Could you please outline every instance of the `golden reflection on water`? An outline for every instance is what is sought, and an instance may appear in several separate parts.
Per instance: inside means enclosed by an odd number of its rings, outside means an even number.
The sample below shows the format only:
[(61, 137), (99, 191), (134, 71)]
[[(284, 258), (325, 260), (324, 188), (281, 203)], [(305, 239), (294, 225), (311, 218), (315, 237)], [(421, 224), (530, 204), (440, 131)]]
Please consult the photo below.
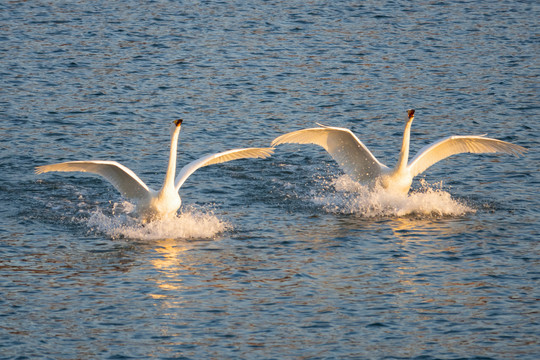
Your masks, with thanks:
[[(210, 287), (214, 288), (225, 297), (234, 297), (235, 302), (246, 301), (252, 311), (293, 307), (319, 306), (331, 313), (339, 309), (339, 302), (333, 303), (335, 294), (346, 302), (356, 289), (362, 289), (363, 301), (356, 306), (377, 315), (377, 323), (387, 325), (397, 321), (410, 321), (418, 325), (404, 332), (413, 339), (430, 338), (430, 327), (422, 324), (440, 324), (456, 331), (456, 335), (449, 335), (439, 340), (439, 346), (450, 351), (460, 341), (465, 343), (459, 346), (470, 346), (460, 332), (465, 319), (482, 319), (491, 311), (496, 311), (489, 296), (498, 291), (485, 275), (491, 267), (485, 264), (480, 251), (477, 258), (472, 258), (468, 253), (466, 262), (461, 260), (463, 251), (471, 251), (466, 241), (459, 241), (460, 237), (470, 234), (470, 228), (485, 226), (469, 219), (441, 218), (432, 219), (404, 217), (381, 221), (371, 221), (361, 224), (350, 217), (318, 226), (294, 226), (284, 231), (284, 244), (274, 243), (276, 247), (269, 251), (261, 240), (254, 241), (251, 245), (260, 246), (262, 251), (258, 254), (244, 245), (235, 248), (225, 244), (216, 251), (205, 252), (189, 251), (201, 246), (201, 242), (182, 241), (177, 239), (164, 239), (152, 243), (152, 255), (149, 261), (160, 276), (153, 279), (157, 286), (151, 296), (166, 316), (184, 321), (185, 311), (192, 311), (201, 304), (183, 297), (182, 292)], [(368, 267), (358, 272), (341, 272), (316, 267), (321, 257), (340, 259), (348, 240), (356, 236), (361, 239), (367, 233), (373, 234), (374, 229), (382, 236), (379, 240), (371, 243), (373, 252), (366, 254)], [(224, 303), (209, 307), (209, 311), (197, 313), (198, 321), (214, 321), (225, 318), (238, 308), (229, 306), (231, 299), (224, 299)], [(281, 299), (256, 298), (266, 289), (278, 287)], [(403, 345), (403, 353), (416, 354), (421, 344), (411, 343)], [(320, 291), (321, 297), (304, 297), (303, 289), (311, 287)], [(194, 275), (200, 278), (198, 283), (184, 277)], [(298, 251), (298, 256), (285, 256), (290, 251)], [(482, 244), (482, 239), (471, 239), (474, 243)], [(481, 320), (467, 320), (480, 326)], [(316, 314), (311, 319), (320, 320), (320, 316)], [(478, 268), (484, 273), (477, 277)], [(203, 242), (205, 248), (213, 246)], [(358, 259), (360, 268), (364, 260)], [(202, 271), (208, 271), (206, 278)], [(164, 334), (169, 335), (164, 327)]]
[[(469, 265), (476, 260), (485, 271), (480, 255), (475, 260), (468, 256), (467, 264), (460, 260), (460, 253), (464, 249), (451, 240), (470, 231), (471, 222), (462, 219), (420, 218), (404, 217), (367, 224), (367, 231), (372, 233), (373, 228), (381, 229), (381, 235), (390, 237), (387, 242), (378, 242), (374, 255), (381, 258), (372, 261), (384, 265), (384, 271), (363, 271), (357, 274), (347, 274), (358, 282), (349, 286), (362, 286), (363, 282), (375, 277), (381, 280), (380, 285), (371, 289), (373, 295), (388, 294), (397, 295), (396, 304), (402, 308), (415, 303), (430, 303), (431, 307), (419, 310), (429, 316), (440, 312), (434, 308), (443, 309), (458, 302), (468, 307), (482, 306), (486, 301), (474, 291), (481, 287), (490, 287), (489, 283), (473, 280), (478, 267)], [(308, 275), (325, 282), (329, 278), (337, 284), (345, 279), (333, 277), (345, 275), (316, 267), (320, 258), (341, 257), (342, 248), (351, 235), (364, 236), (355, 223), (349, 219), (338, 222), (319, 227), (309, 226), (291, 226), (282, 239), (292, 241), (289, 245), (278, 246), (273, 254), (244, 256), (235, 249), (222, 249), (218, 252), (206, 252), (203, 259), (200, 252), (190, 252), (193, 248), (200, 246), (200, 242), (182, 241), (175, 239), (158, 240), (153, 245), (150, 263), (160, 275), (153, 279), (157, 285), (156, 290), (150, 296), (155, 299), (167, 299), (173, 294), (178, 297), (180, 291), (193, 289), (193, 285), (185, 286), (184, 276), (201, 275), (199, 266), (203, 266), (211, 275), (203, 281), (206, 286), (220, 287), (237, 297), (245, 296), (246, 287), (275, 282), (281, 282), (295, 288), (302, 280), (294, 281), (294, 276), (300, 274)], [(305, 248), (305, 256), (292, 261), (284, 252), (293, 250), (301, 254)], [(279, 263), (281, 267), (272, 272), (253, 272), (268, 267), (275, 267)], [(230, 279), (234, 275), (239, 276), (241, 283)], [(387, 279), (382, 282), (381, 275)]]
[(470, 226), (483, 226), (479, 224), (473, 225), (467, 221), (451, 219), (414, 219), (400, 218), (391, 221), (391, 228), (401, 250), (400, 255), (389, 260), (395, 265), (394, 270), (397, 280), (404, 290), (412, 296), (401, 300), (407, 303), (412, 302), (429, 303), (429, 307), (417, 309), (424, 319), (450, 312), (451, 306), (459, 305), (471, 309), (472, 313), (482, 312), (487, 303), (485, 294), (495, 290), (490, 290), (491, 285), (483, 275), (481, 280), (474, 280), (479, 269), (483, 272), (497, 271), (484, 264), (484, 257), (480, 255), (474, 259), (467, 253), (467, 263), (461, 261), (465, 247), (457, 245), (449, 239), (454, 239), (460, 235), (470, 233)]
[(468, 227), (461, 219), (443, 219), (421, 218), (411, 218), (405, 217), (391, 220), (389, 224), (395, 237), (404, 244), (408, 242), (413, 242), (432, 241), (435, 239), (443, 237), (450, 237), (467, 231)]
[[(167, 291), (174, 290), (178, 290), (184, 288), (182, 279), (178, 276), (178, 272), (182, 259), (182, 255), (194, 246), (188, 242), (181, 242), (175, 239), (164, 239), (156, 242), (154, 250), (158, 255), (149, 262), (158, 270), (161, 276), (160, 278), (155, 279), (157, 285), (159, 289)], [(149, 295), (155, 299), (167, 298), (168, 296), (164, 294), (151, 294)]]

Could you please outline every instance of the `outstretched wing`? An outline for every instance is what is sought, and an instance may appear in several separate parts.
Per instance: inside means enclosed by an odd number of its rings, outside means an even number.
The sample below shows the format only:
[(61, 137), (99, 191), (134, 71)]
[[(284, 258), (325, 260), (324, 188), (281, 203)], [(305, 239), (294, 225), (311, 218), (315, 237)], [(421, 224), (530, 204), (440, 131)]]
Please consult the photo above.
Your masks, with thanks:
[(503, 141), (482, 136), (452, 136), (440, 140), (424, 147), (418, 153), (409, 163), (408, 167), (413, 177), (421, 173), (437, 162), (455, 154), (466, 153), (490, 153), (501, 152), (511, 154), (517, 156), (521, 155), (528, 150), (524, 147)]
[(71, 172), (75, 171), (82, 172), (87, 172), (100, 175), (110, 182), (122, 195), (128, 199), (133, 199), (137, 200), (146, 196), (150, 190), (144, 182), (132, 171), (128, 168), (114, 161), (73, 161), (36, 167), (35, 173), (39, 174), (52, 171), (67, 172)]
[(300, 130), (282, 135), (273, 140), (272, 145), (273, 146), (285, 143), (315, 144), (324, 148), (347, 174), (358, 181), (371, 181), (378, 177), (386, 166), (379, 162), (363, 143), (348, 129), (335, 127), (323, 127), (319, 128), (312, 128)]
[(245, 158), (265, 158), (271, 156), (274, 150), (273, 148), (245, 148), (241, 149), (235, 149), (208, 155), (198, 159), (188, 164), (181, 169), (175, 180), (175, 189), (178, 191), (187, 178), (195, 171), (200, 168), (206, 166), (226, 162), (233, 160)]

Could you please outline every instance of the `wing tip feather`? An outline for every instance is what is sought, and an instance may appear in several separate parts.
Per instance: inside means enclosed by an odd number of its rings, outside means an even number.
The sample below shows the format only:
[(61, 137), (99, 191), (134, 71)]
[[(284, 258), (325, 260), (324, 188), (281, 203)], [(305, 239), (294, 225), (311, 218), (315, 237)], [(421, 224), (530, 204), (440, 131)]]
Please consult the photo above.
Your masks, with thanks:
[(35, 167), (34, 169), (34, 173), (38, 175), (41, 174), (46, 173), (51, 171), (55, 171), (56, 169), (52, 168), (55, 166), (53, 165), (60, 165), (58, 164), (50, 164), (48, 165), (44, 165)]
[(277, 137), (271, 142), (271, 146), (274, 148), (275, 146), (283, 144), (288, 142), (286, 140), (288, 134), (290, 133), (287, 134), (284, 134)]
[(275, 148), (276, 147), (270, 147), (266, 148), (258, 148), (261, 150), (261, 154), (260, 154), (259, 158), (263, 158), (262, 159), (270, 157), (274, 154)]
[(275, 147), (267, 147), (265, 148), (248, 148), (243, 150), (247, 152), (246, 157), (257, 158), (265, 159), (273, 155), (274, 151), (275, 151)]
[(523, 155), (528, 152), (528, 149), (522, 146), (518, 145), (512, 144), (513, 145), (512, 150), (513, 150), (512, 153), (514, 155), (517, 157), (521, 156), (525, 156)]

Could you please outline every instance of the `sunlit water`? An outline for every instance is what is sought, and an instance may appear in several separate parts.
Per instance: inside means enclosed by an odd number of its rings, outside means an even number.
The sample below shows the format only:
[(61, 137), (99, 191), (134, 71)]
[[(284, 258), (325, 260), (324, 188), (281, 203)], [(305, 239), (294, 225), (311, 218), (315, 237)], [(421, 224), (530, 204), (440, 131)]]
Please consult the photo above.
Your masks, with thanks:
[[(539, 5), (535, 2), (203, 2), (12, 2), (0, 3), (0, 218), (0, 358), (179, 358), (183, 359), (266, 358), (441, 358), (536, 359), (539, 353), (539, 163)], [(207, 154), (237, 147), (268, 146), (275, 136), (319, 123), (350, 128), (383, 163), (392, 167), (397, 160), (407, 108), (417, 109), (411, 137), (411, 155), (427, 144), (447, 135), (485, 134), (528, 147), (526, 156), (462, 155), (442, 161), (415, 180), (410, 194), (401, 196), (370, 190), (346, 177), (322, 148), (306, 145), (283, 145), (267, 160), (246, 159), (197, 170), (180, 189), (183, 205), (176, 218), (140, 224), (127, 201), (99, 177), (69, 173), (34, 175), (35, 166), (70, 160), (99, 159), (115, 160), (129, 167), (154, 189), (162, 183), (167, 162), (169, 122), (177, 118), (185, 119), (179, 143), (178, 167)]]

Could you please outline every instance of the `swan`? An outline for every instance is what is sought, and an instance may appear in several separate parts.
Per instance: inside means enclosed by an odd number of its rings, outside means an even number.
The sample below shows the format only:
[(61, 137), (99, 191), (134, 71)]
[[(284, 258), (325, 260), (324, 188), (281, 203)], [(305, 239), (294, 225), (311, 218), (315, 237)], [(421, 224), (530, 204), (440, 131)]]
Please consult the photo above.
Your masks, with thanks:
[(273, 153), (274, 148), (250, 148), (234, 149), (218, 153), (207, 155), (191, 162), (182, 168), (175, 179), (177, 156), (177, 146), (179, 134), (181, 129), (182, 119), (177, 119), (171, 126), (170, 149), (168, 166), (162, 188), (158, 191), (151, 189), (130, 169), (117, 162), (96, 160), (88, 161), (72, 161), (36, 167), (35, 172), (39, 174), (53, 171), (62, 172), (87, 172), (100, 175), (110, 182), (125, 198), (136, 203), (136, 213), (144, 222), (167, 217), (174, 216), (181, 205), (181, 200), (178, 191), (189, 176), (199, 168), (213, 164), (221, 163), (244, 158), (266, 158)]
[(422, 148), (412, 160), (408, 163), (411, 125), (414, 118), (415, 110), (407, 110), (408, 117), (405, 127), (401, 149), (398, 162), (394, 168), (390, 168), (378, 161), (365, 145), (348, 129), (344, 128), (326, 126), (317, 124), (322, 127), (299, 130), (282, 135), (273, 140), (272, 146), (286, 143), (315, 144), (324, 148), (350, 177), (359, 182), (373, 186), (378, 185), (385, 189), (396, 193), (407, 194), (411, 186), (413, 178), (426, 170), (435, 163), (455, 154), (466, 153), (490, 153), (501, 152), (520, 156), (528, 150), (523, 147), (483, 136), (452, 136), (444, 138)]

